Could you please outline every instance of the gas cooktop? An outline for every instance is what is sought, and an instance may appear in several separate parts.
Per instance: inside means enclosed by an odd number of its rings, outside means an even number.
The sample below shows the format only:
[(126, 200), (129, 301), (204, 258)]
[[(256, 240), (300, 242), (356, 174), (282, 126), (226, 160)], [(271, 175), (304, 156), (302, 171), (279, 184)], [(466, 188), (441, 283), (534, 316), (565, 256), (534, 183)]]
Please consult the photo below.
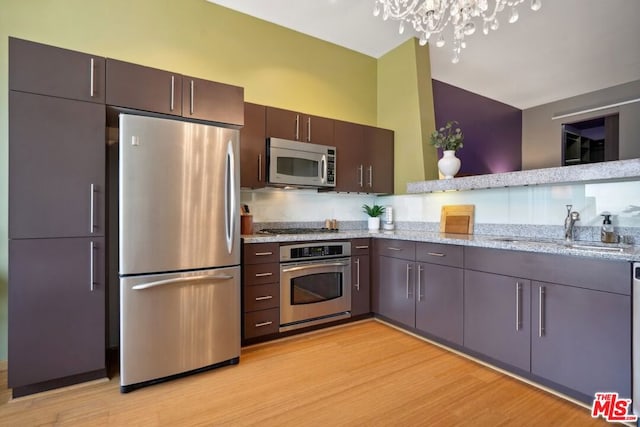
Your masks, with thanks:
[(281, 234), (308, 234), (331, 233), (335, 233), (339, 231), (338, 229), (318, 228), (266, 228), (268, 229), (263, 229), (257, 232), (259, 234), (270, 234), (274, 235)]

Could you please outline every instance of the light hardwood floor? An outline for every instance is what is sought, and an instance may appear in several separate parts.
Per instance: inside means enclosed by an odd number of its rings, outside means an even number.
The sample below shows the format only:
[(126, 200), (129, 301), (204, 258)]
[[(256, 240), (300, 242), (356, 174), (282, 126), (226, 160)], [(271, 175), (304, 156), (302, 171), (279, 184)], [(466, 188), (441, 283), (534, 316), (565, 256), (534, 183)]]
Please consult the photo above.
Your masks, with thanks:
[[(588, 410), (375, 321), (370, 320), (243, 349), (240, 364), (121, 394), (118, 379), (11, 401), (5, 385), (0, 396), (0, 426), (79, 425), (86, 426), (179, 426), (190, 425), (328, 426), (348, 425), (377, 426), (576, 426), (607, 425), (603, 420), (592, 419)], [(1, 383), (6, 384), (6, 373)]]

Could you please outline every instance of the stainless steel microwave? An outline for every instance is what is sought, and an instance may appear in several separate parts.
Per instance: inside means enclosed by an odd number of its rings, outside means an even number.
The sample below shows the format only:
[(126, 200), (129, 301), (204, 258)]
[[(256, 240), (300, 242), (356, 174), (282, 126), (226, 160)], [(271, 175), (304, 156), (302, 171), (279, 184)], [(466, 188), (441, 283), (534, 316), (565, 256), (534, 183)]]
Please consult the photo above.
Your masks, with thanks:
[(277, 186), (314, 187), (335, 187), (336, 181), (336, 148), (318, 144), (287, 140), (278, 138), (267, 139), (268, 183)]

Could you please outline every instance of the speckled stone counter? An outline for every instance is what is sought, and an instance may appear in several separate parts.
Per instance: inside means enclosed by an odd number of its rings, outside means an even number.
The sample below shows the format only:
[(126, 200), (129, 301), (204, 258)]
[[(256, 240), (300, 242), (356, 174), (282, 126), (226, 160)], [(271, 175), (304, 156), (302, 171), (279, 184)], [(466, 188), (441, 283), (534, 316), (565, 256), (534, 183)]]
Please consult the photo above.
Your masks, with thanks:
[(633, 179), (640, 179), (640, 159), (630, 159), (597, 163), (549, 168), (492, 174), (437, 180), (407, 183), (407, 193), (423, 193), (452, 190), (468, 190), (519, 186), (586, 182)]
[(563, 240), (554, 239), (505, 236), (473, 235), (446, 234), (434, 232), (414, 231), (405, 230), (372, 232), (357, 230), (347, 230), (338, 232), (328, 233), (288, 235), (264, 235), (258, 234), (241, 236), (246, 243), (289, 242), (365, 238), (410, 240), (415, 241), (501, 249), (586, 257), (615, 260), (640, 262), (640, 246), (622, 245), (603, 245), (597, 242), (575, 241), (573, 244), (598, 247), (603, 246), (623, 249), (619, 252), (612, 252), (604, 250), (572, 248), (567, 246)]

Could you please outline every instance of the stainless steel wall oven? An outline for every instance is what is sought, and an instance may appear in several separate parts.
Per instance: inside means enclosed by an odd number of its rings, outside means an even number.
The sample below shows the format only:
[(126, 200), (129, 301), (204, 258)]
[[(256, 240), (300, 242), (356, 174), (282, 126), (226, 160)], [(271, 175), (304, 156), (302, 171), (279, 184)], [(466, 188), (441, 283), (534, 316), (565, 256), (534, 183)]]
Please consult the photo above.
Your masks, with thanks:
[(319, 242), (280, 246), (280, 332), (286, 331), (350, 317), (351, 303), (351, 242)]

